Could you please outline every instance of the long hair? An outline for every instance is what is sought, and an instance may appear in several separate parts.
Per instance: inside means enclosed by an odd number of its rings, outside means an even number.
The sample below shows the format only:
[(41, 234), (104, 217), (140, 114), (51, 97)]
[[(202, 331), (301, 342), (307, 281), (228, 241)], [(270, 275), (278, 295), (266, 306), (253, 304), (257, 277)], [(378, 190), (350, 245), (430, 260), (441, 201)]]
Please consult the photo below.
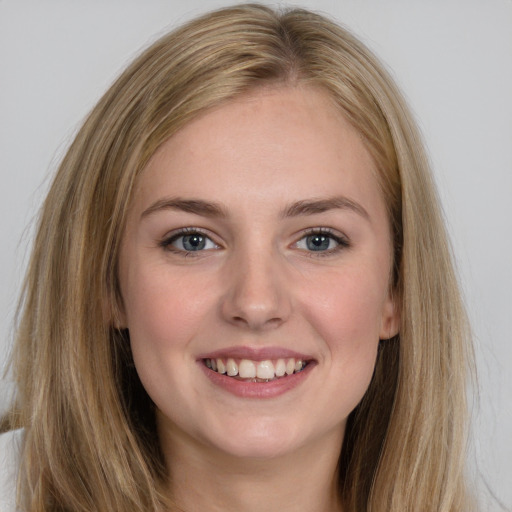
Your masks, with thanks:
[(36, 238), (20, 305), (13, 366), (18, 385), (16, 416), (25, 431), (18, 493), (27, 511), (154, 511), (173, 506), (164, 497), (165, 468), (156, 433), (153, 406), (142, 387), (134, 369), (126, 333), (116, 327), (121, 296), (117, 276), (118, 255), (127, 209), (139, 174), (160, 145), (195, 116), (260, 86), (308, 84), (328, 92), (333, 104), (360, 134), (376, 165), (376, 177), (386, 203), (393, 234), (394, 256), (392, 288), (401, 312), (400, 334), (381, 342), (373, 379), (362, 401), (349, 417), (339, 464), (339, 491), (347, 511), (467, 511), (469, 504), (463, 469), (466, 440), (466, 381), (471, 355), (468, 330), (438, 200), (421, 140), (405, 102), (387, 72), (364, 45), (350, 33), (324, 17), (301, 9), (278, 12), (260, 5), (240, 5), (207, 14), (160, 39), (135, 60), (106, 93), (84, 123), (61, 164), (42, 209)]

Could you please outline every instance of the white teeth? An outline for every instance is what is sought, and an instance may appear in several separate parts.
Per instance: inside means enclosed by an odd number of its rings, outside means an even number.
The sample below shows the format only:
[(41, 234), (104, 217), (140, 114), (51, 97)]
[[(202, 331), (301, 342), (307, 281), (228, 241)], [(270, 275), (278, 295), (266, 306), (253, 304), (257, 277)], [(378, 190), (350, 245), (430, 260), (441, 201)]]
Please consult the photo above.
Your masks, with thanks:
[[(252, 361), (244, 359), (239, 363), (238, 373), (241, 378), (253, 378), (257, 376), (256, 365)], [(259, 369), (258, 370), (258, 378), (259, 376)], [(258, 367), (259, 368), (259, 364)]]
[(238, 375), (238, 367), (236, 363), (233, 358), (228, 358), (227, 362), (226, 363), (226, 371), (228, 376), (233, 376), (231, 377)]
[(258, 363), (256, 376), (261, 379), (273, 379), (275, 376), (275, 371), (273, 363), (269, 360), (265, 360)]
[(242, 379), (253, 379), (257, 378), (263, 381), (267, 381), (293, 374), (302, 371), (307, 364), (302, 360), (293, 358), (284, 359), (257, 361), (246, 359), (241, 359), (238, 364), (234, 358), (229, 358), (225, 361), (220, 358), (215, 359), (206, 358), (205, 365), (212, 370), (220, 374), (226, 374), (231, 377), (239, 376)]
[(285, 375), (286, 371), (286, 364), (284, 360), (282, 359), (278, 359), (276, 363), (275, 370), (275, 374), (277, 377), (281, 377)]
[(216, 360), (217, 368), (217, 372), (221, 374), (225, 374), (226, 372), (226, 368), (222, 359), (218, 359)]

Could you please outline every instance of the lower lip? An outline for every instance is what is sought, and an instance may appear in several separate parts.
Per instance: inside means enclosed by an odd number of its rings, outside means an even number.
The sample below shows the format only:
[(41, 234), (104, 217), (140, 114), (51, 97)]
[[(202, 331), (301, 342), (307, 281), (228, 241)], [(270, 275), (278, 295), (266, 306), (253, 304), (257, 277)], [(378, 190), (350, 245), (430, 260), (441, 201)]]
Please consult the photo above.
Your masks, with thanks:
[(309, 375), (315, 364), (312, 362), (308, 363), (305, 368), (301, 371), (285, 377), (278, 378), (268, 382), (248, 382), (230, 377), (224, 374), (220, 374), (206, 367), (203, 361), (198, 361), (203, 371), (213, 384), (222, 388), (232, 394), (239, 397), (246, 398), (255, 398), (259, 399), (272, 398), (285, 394), (300, 385)]

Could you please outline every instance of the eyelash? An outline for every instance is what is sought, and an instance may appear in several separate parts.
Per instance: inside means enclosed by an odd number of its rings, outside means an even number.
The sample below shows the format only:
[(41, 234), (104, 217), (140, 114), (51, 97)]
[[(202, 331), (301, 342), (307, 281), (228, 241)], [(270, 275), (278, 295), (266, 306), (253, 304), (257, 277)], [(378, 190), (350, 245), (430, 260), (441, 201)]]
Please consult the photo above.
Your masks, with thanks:
[[(300, 249), (310, 257), (326, 257), (337, 253), (350, 247), (349, 240), (345, 237), (335, 233), (329, 228), (312, 228), (303, 232), (301, 238), (293, 244), (296, 248), (298, 244), (309, 237), (318, 236), (325, 237), (336, 242), (337, 245), (333, 248), (325, 250), (314, 250)], [(189, 227), (178, 230), (158, 243), (158, 245), (167, 251), (188, 257), (195, 257), (200, 255), (198, 254), (212, 249), (203, 249), (195, 251), (190, 251), (183, 249), (178, 249), (172, 245), (181, 238), (188, 235), (197, 235), (203, 237), (219, 247), (206, 232), (199, 228)]]
[(172, 244), (181, 238), (188, 235), (197, 235), (202, 237), (210, 241), (217, 246), (219, 245), (212, 240), (211, 236), (209, 236), (206, 232), (199, 228), (188, 227), (180, 229), (169, 236), (163, 239), (159, 244), (164, 250), (181, 255), (188, 256), (197, 256), (204, 250), (192, 251), (188, 251), (184, 249), (179, 249), (173, 246)]
[(338, 244), (333, 248), (322, 251), (304, 250), (305, 253), (310, 257), (328, 257), (350, 247), (351, 245), (347, 237), (333, 232), (330, 228), (312, 228), (304, 231), (300, 239), (293, 245), (297, 246), (297, 244), (303, 240), (313, 236), (323, 236), (335, 241)]

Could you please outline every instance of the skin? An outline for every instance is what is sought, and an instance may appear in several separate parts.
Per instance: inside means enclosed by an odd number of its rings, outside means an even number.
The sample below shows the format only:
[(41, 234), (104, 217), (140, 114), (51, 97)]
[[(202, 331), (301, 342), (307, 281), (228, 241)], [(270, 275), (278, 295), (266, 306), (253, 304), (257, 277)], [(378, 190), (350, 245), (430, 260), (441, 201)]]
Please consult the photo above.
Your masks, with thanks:
[[(337, 465), (347, 417), (364, 395), (372, 376), (379, 340), (391, 337), (398, 330), (398, 314), (389, 293), (392, 246), (386, 208), (375, 177), (375, 166), (359, 135), (321, 91), (298, 87), (276, 87), (257, 90), (195, 119), (162, 145), (141, 175), (128, 216), (120, 257), (120, 283), (124, 303), (123, 326), (129, 329), (135, 364), (142, 382), (157, 407), (159, 436), (169, 470), (171, 491), (183, 510), (341, 511), (336, 487)], [(306, 377), (285, 393), (269, 398), (239, 397), (220, 387), (207, 378), (198, 358), (207, 352), (236, 346), (288, 348), (308, 355), (314, 363)], [(161, 206), (171, 198), (192, 199), (217, 204), (222, 210), (222, 216)], [(206, 238), (205, 249), (186, 253), (179, 230), (183, 228), (199, 229)], [(330, 200), (334, 197), (344, 200), (315, 213), (286, 209), (302, 201)], [(312, 252), (308, 230), (328, 229), (326, 250)]]

